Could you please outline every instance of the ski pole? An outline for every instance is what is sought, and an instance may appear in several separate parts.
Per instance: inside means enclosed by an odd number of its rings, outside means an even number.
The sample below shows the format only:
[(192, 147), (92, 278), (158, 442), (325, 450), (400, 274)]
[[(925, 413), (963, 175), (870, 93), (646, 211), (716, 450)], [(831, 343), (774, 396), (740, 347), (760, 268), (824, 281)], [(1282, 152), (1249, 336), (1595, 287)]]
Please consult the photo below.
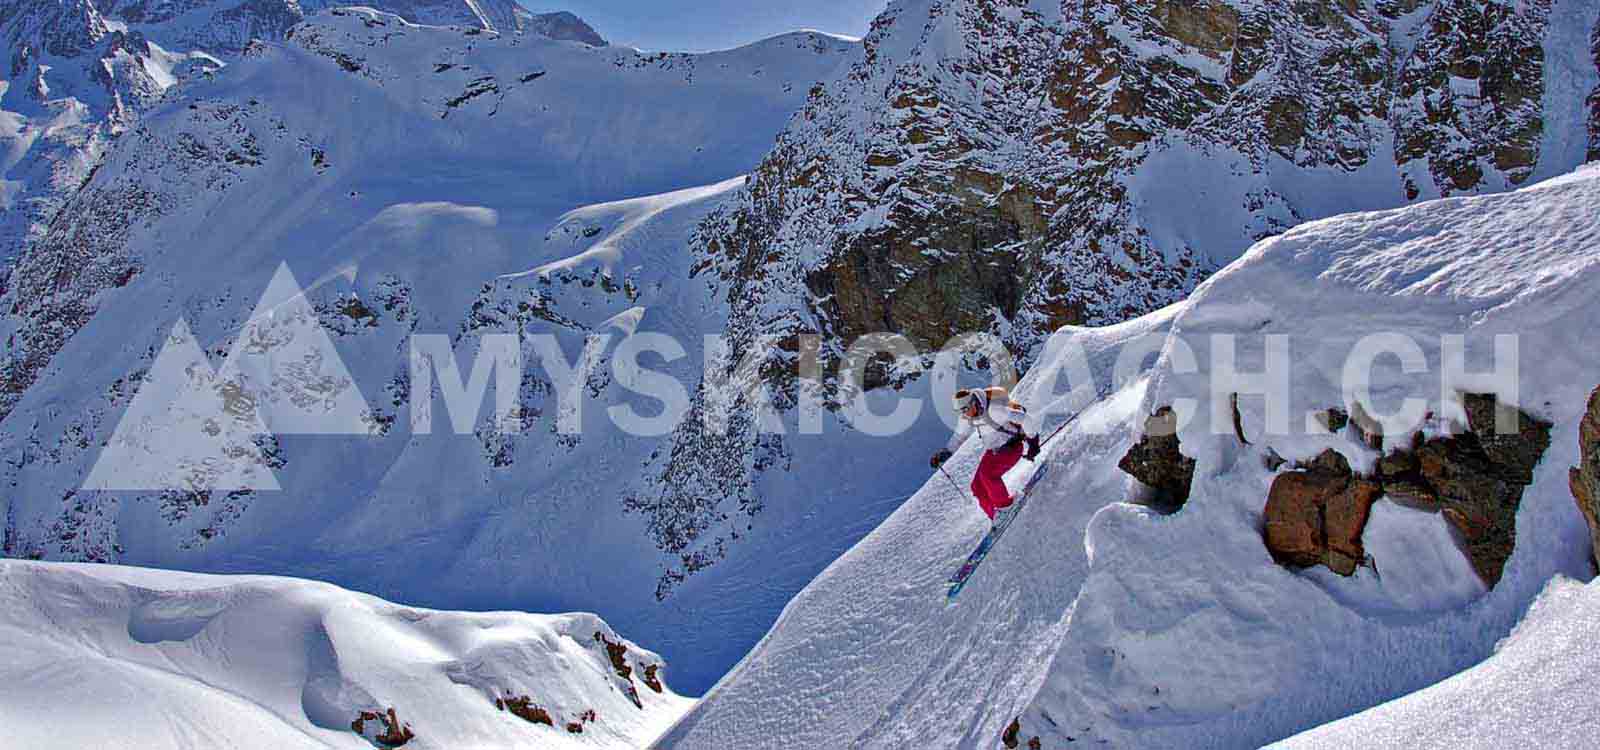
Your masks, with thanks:
[(965, 491), (960, 485), (941, 465), (939, 468), (939, 472), (944, 475), (951, 484), (960, 492), (964, 495)]
[(1096, 404), (1104, 400), (1106, 396), (1100, 395), (1097, 391), (1097, 398), (1089, 404), (1070, 417), (1053, 431), (1045, 439), (1040, 441), (1041, 446), (1047, 444)]

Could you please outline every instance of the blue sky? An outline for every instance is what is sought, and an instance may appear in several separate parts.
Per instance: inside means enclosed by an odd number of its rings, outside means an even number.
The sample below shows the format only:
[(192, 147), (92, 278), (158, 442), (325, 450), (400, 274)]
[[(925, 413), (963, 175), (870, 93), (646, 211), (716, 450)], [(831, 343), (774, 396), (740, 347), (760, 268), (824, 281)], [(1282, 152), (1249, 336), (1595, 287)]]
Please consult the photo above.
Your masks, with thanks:
[(604, 37), (612, 42), (652, 50), (697, 51), (732, 47), (801, 27), (854, 36), (864, 35), (872, 18), (884, 8), (886, 0), (668, 0), (518, 0), (535, 12), (568, 10), (584, 18)]

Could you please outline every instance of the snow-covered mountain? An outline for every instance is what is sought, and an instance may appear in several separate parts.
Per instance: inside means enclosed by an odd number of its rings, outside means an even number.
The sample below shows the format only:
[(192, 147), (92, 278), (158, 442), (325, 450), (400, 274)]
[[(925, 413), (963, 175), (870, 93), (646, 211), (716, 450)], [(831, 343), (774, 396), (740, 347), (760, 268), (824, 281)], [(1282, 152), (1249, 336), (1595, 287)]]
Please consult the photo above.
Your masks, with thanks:
[(1600, 74), (1593, 50), (1600, 8), (1588, 1), (1368, 0), (1347, 3), (1088, 0), (896, 0), (874, 23), (862, 62), (813, 96), (734, 203), (718, 211), (702, 232), (701, 244), (745, 304), (745, 329), (821, 332), (841, 348), (860, 334), (888, 328), (938, 345), (957, 332), (992, 330), (1026, 353), (1059, 325), (1116, 322), (1184, 298), (1200, 280), (1260, 239), (1312, 219), (1437, 197), (1504, 190), (1566, 172), (1600, 155)]
[[(197, 75), (205, 75), (239, 56), (253, 40), (278, 41), (309, 15), (346, 3), (309, 0), (9, 0), (0, 4), (0, 58), (6, 66), (0, 81), (0, 213), (0, 280), (22, 249), (42, 236), (49, 221), (100, 162), (112, 142), (123, 133), (173, 85)], [(512, 0), (396, 0), (363, 3), (416, 22), (514, 34), (529, 34), (599, 46), (606, 41), (572, 13), (531, 14)]]
[(596, 616), (442, 612), (408, 607), (316, 582), (257, 576), (210, 576), (120, 567), (0, 560), (0, 678), (6, 686), (0, 709), (8, 748), (375, 748), (636, 748), (650, 740), (692, 703), (670, 691), (662, 659), (619, 636)]
[[(683, 561), (658, 547), (624, 497), (661, 440), (629, 439), (606, 422), (606, 407), (631, 396), (607, 382), (612, 342), (582, 436), (559, 435), (551, 378), (529, 340), (520, 435), (412, 436), (408, 350), (411, 334), (444, 334), (469, 357), (478, 336), (495, 333), (555, 334), (570, 362), (591, 332), (626, 330), (629, 310), (643, 310), (645, 329), (671, 332), (693, 345), (728, 317), (692, 271), (686, 238), (702, 217), (759, 159), (814, 85), (860, 52), (859, 45), (809, 31), (783, 35), (737, 49), (705, 54), (649, 53), (460, 27), (418, 26), (378, 10), (334, 9), (293, 27), (285, 43), (256, 43), (216, 75), (191, 82), (137, 121), (19, 264), (3, 303), (3, 387), (6, 555), (311, 577), (429, 606), (597, 612), (668, 655), (684, 654), (681, 684), (703, 690), (759, 638), (788, 597), (888, 511), (887, 502), (814, 511), (828, 496), (860, 497), (861, 483), (821, 481), (816, 501), (772, 515), (754, 554), (772, 556), (781, 541), (815, 528), (848, 530), (786, 556), (777, 569), (727, 568), (730, 577), (665, 606), (657, 603), (663, 578)], [(161, 414), (134, 401), (145, 386), (159, 393), (204, 357), (225, 383), (252, 379), (263, 425), (286, 435), (258, 446), (246, 438), (188, 458), (204, 478), (197, 491), (121, 492), (142, 451), (207, 423), (178, 416), (116, 432), (126, 415)], [(227, 455), (249, 456), (255, 480), (211, 471)], [(172, 369), (159, 356), (170, 339), (182, 350)], [(288, 347), (262, 356), (256, 341), (277, 337)], [(109, 454), (107, 474), (92, 471)]]
[[(984, 530), (970, 500), (938, 477), (797, 596), (764, 640), (657, 745), (664, 748), (819, 747), (1239, 748), (1262, 745), (1426, 687), (1486, 659), (1555, 577), (1593, 577), (1591, 535), (1569, 485), (1569, 468), (1593, 472), (1596, 442), (1589, 396), (1600, 382), (1600, 356), (1582, 341), (1599, 312), (1600, 164), (1502, 196), (1448, 199), (1312, 222), (1260, 243), (1176, 305), (1112, 327), (1062, 329), (1018, 390), (1027, 404), (1059, 414), (1090, 406), (1047, 450), (1036, 470), (1047, 472), (1021, 516), (953, 607), (945, 607), (944, 580)], [(1451, 721), (1483, 704), (1451, 698), (1481, 688), (1509, 712), (1526, 700), (1510, 686), (1516, 672), (1560, 655), (1581, 612), (1554, 616), (1541, 606), (1500, 657), (1464, 675), (1320, 737), (1452, 735)], [(1358, 341), (1378, 332), (1414, 341), (1416, 360), (1375, 359), (1369, 395), (1344, 400), (1342, 366)], [(1496, 335), (1517, 336), (1520, 376), (1512, 432), (1497, 434), (1494, 390)], [(1244, 386), (1214, 385), (1223, 363), (1262, 373), (1275, 337), (1284, 347), (1282, 414)], [(1421, 430), (1383, 432), (1373, 414), (1392, 414), (1405, 397), (1427, 402)], [(980, 448), (972, 440), (950, 464), (956, 475), (971, 473)], [(1161, 437), (1167, 405), (1185, 416), (1173, 437)], [(1125, 366), (1153, 350), (1161, 354), (1136, 376)], [(1498, 735), (1537, 737), (1540, 727), (1523, 725)], [(1457, 704), (1453, 713), (1418, 717), (1442, 701)], [(1463, 335), (1463, 355), (1452, 355), (1448, 335)], [(1551, 597), (1569, 599), (1572, 585), (1557, 582)], [(1388, 719), (1419, 718), (1418, 725), (1386, 727)]]

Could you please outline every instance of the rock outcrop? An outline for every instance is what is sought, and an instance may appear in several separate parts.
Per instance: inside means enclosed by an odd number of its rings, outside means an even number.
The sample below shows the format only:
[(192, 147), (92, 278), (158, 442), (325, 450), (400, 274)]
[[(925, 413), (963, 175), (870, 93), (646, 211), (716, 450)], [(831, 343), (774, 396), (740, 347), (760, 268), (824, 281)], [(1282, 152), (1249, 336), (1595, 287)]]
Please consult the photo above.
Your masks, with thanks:
[[(1597, 85), (1595, 90), (1589, 97), (1588, 101), (1590, 114), (1589, 125), (1589, 147), (1586, 159), (1593, 161), (1600, 160), (1600, 85)], [(1600, 72), (1600, 24), (1594, 31), (1591, 42), (1594, 65)]]
[[(1551, 425), (1516, 409), (1510, 416), (1517, 430), (1502, 434), (1495, 429), (1501, 406), (1493, 394), (1462, 394), (1469, 430), (1458, 435), (1427, 438), (1417, 432), (1409, 446), (1393, 450), (1379, 459), (1373, 476), (1355, 475), (1344, 456), (1330, 450), (1273, 480), (1265, 510), (1265, 539), (1268, 550), (1280, 563), (1300, 567), (1322, 564), (1343, 575), (1352, 575), (1364, 558), (1361, 539), (1372, 503), (1382, 496), (1412, 508), (1440, 513), (1458, 534), (1465, 554), (1487, 587), (1497, 584), (1516, 543), (1516, 517), (1524, 490), (1533, 480), (1533, 470), (1549, 446)], [(1364, 430), (1358, 430), (1369, 445), (1371, 439)]]
[(1580, 465), (1570, 470), (1570, 486), (1575, 500), (1591, 531), (1593, 556), (1600, 567), (1600, 387), (1591, 395), (1585, 414), (1580, 423), (1579, 445), (1580, 451)]
[(1330, 449), (1304, 468), (1279, 475), (1272, 484), (1265, 509), (1265, 537), (1268, 550), (1279, 563), (1299, 567), (1308, 567), (1320, 564), (1342, 575), (1353, 575), (1366, 558), (1362, 542), (1362, 535), (1373, 504), (1381, 496), (1381, 488), (1375, 481), (1353, 475), (1346, 458)]
[(1195, 460), (1182, 454), (1177, 433), (1177, 416), (1171, 406), (1163, 406), (1147, 419), (1142, 437), (1119, 462), (1118, 467), (1154, 492), (1148, 502), (1151, 506), (1167, 512), (1174, 512), (1182, 507), (1188, 499), (1195, 469)]
[(403, 746), (415, 739), (415, 735), (409, 725), (398, 720), (394, 707), (390, 707), (385, 711), (361, 711), (351, 724), (352, 731), (382, 747), (394, 748)]

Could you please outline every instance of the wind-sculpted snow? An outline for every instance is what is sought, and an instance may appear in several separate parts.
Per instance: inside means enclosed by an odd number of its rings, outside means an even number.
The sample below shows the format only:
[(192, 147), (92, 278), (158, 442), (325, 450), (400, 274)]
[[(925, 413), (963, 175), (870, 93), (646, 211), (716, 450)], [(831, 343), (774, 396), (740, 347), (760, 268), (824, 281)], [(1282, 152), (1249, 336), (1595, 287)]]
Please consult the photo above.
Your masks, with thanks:
[(409, 733), (408, 749), (480, 747), (629, 748), (642, 746), (691, 704), (660, 683), (668, 674), (660, 657), (625, 640), (595, 616), (446, 612), (407, 607), (312, 581), (254, 576), (209, 576), (109, 566), (34, 563), (0, 560), (0, 679), (7, 685), (0, 706), (8, 745), (42, 750), (92, 747), (201, 748), (231, 747), (366, 748)]
[[(1060, 330), (1018, 392), (1032, 405), (1086, 398), (1088, 376), (1105, 396), (1045, 450), (1050, 474), (953, 609), (944, 608), (943, 581), (982, 532), (970, 500), (939, 476), (797, 596), (759, 646), (659, 743), (658, 747), (997, 747), (1005, 739), (1026, 747), (1229, 748), (1258, 746), (1429, 686), (1488, 657), (1555, 576), (1592, 576), (1588, 532), (1568, 490), (1567, 469), (1577, 461), (1579, 419), (1600, 372), (1600, 359), (1582, 340), (1598, 317), (1600, 169), (1592, 168), (1505, 195), (1440, 200), (1398, 210), (1342, 216), (1309, 223), (1257, 245), (1178, 305), (1116, 327)], [(1364, 531), (1371, 564), (1346, 579), (1318, 567), (1296, 572), (1273, 561), (1263, 542), (1263, 508), (1274, 477), (1330, 448), (1366, 467), (1383, 455), (1353, 431), (1312, 430), (1312, 414), (1344, 404), (1343, 366), (1358, 341), (1377, 333), (1402, 335), (1419, 347), (1421, 367), (1374, 359), (1370, 395), (1355, 396), (1373, 413), (1390, 414), (1403, 396), (1427, 400), (1426, 435), (1465, 430), (1461, 392), (1496, 391), (1496, 335), (1517, 336), (1519, 378), (1511, 393), (1525, 411), (1552, 424), (1551, 442), (1515, 512), (1515, 549), (1492, 590), (1480, 583), (1439, 515), (1386, 507), (1375, 510)], [(1480, 687), (1456, 707), (1469, 712), (1479, 698), (1531, 706), (1496, 658), (1480, 669), (1336, 731), (1342, 737), (1463, 737), (1464, 712), (1386, 727), (1386, 717), (1407, 717)], [(1143, 505), (1150, 493), (1116, 468), (1152, 412), (1174, 403), (1186, 419), (1177, 430), (1182, 452), (1196, 463), (1188, 502), (1169, 516)], [(1288, 348), (1284, 416), (1235, 378), (1216, 382), (1221, 361), (1251, 374), (1266, 368), (1269, 336)], [(1537, 608), (1500, 663), (1550, 658), (1578, 615), (1549, 619)], [(1114, 383), (1111, 362), (1121, 348), (1154, 337), (1160, 356), (1139, 379)], [(1537, 727), (1484, 731), (1486, 737), (1559, 737), (1576, 725), (1557, 722), (1542, 736)], [(959, 477), (971, 471), (977, 449), (969, 444), (948, 467)], [(1452, 366), (1446, 355), (1449, 335), (1464, 335), (1464, 360)], [(1410, 432), (1382, 436), (1382, 452), (1409, 445)], [(1238, 430), (1227, 414), (1238, 390)], [(1031, 470), (1021, 467), (1010, 479), (1020, 486)], [(1583, 669), (1579, 658), (1558, 673)]]
[(1426, 689), (1304, 733), (1271, 747), (1286, 750), (1359, 747), (1379, 750), (1482, 749), (1513, 747), (1581, 747), (1593, 740), (1593, 717), (1600, 713), (1600, 697), (1591, 687), (1600, 662), (1592, 645), (1600, 634), (1600, 581), (1586, 585), (1558, 578), (1535, 600), (1526, 617), (1484, 662)]

